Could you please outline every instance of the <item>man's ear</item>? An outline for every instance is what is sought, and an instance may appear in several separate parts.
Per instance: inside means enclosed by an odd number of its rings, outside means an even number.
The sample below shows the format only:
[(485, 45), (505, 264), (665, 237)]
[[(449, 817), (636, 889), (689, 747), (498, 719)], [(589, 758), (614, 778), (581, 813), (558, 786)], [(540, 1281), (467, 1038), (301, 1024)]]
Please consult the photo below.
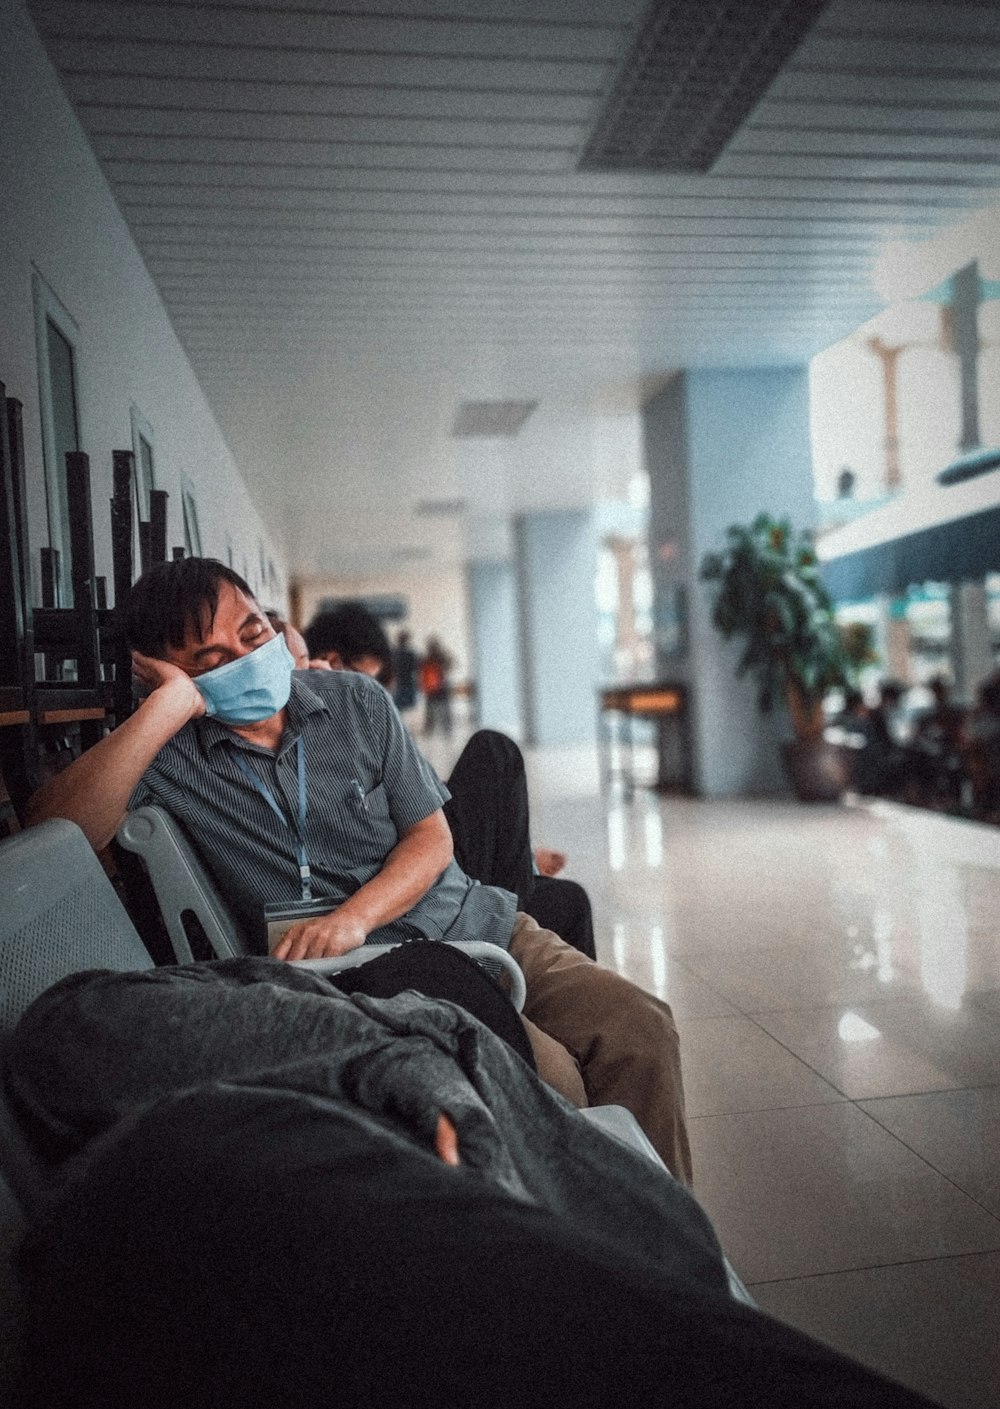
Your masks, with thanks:
[(327, 662), (333, 670), (346, 670), (347, 668), (339, 652), (332, 650), (318, 652), (316, 657)]

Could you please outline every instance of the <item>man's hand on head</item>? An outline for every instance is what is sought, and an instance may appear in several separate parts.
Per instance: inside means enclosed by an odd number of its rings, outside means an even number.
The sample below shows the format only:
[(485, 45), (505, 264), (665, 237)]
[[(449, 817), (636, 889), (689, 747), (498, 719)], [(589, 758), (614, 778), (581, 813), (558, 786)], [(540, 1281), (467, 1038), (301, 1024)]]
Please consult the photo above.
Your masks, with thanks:
[(193, 679), (181, 667), (168, 661), (144, 655), (137, 651), (132, 651), (133, 676), (152, 693), (162, 690), (176, 703), (179, 711), (187, 707), (187, 718), (197, 718), (205, 715), (206, 705), (204, 697), (197, 689)]
[(273, 956), (285, 960), (326, 958), (339, 957), (361, 946), (367, 937), (367, 931), (362, 923), (342, 908), (328, 914), (296, 922), (289, 927), (274, 950)]

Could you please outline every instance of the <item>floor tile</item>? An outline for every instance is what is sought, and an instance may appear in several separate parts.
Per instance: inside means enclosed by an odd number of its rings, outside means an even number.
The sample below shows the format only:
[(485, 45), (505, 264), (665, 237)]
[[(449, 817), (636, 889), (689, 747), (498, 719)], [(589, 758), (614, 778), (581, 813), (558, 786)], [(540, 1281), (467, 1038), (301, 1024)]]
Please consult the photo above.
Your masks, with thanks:
[(734, 1008), (715, 990), (667, 952), (661, 926), (639, 923), (628, 925), (619, 922), (613, 926), (610, 943), (601, 957), (608, 966), (670, 1004), (677, 1020), (709, 1018), (736, 1014)]
[(758, 1023), (845, 1095), (857, 1100), (1000, 1083), (1000, 1026), (986, 1013), (967, 1002), (959, 1011), (949, 1011), (929, 1000), (896, 1002), (756, 1015)]
[(1000, 991), (987, 991), (989, 992), (975, 993), (971, 994), (969, 1000), (970, 1006), (988, 1013), (1000, 1014)]
[[(990, 934), (970, 935), (963, 949), (953, 956), (953, 962), (961, 966), (962, 992), (1000, 992), (1000, 932), (995, 928)], [(924, 953), (925, 963), (937, 957), (933, 949)]]
[(687, 1112), (690, 1117), (722, 1113), (761, 1110), (844, 1100), (841, 1095), (748, 1018), (731, 1016), (679, 1022)]
[(1000, 1223), (852, 1104), (842, 1103), (698, 1118), (690, 1122), (696, 1193), (715, 1223), (723, 1246), (747, 1283), (1000, 1248)]
[(922, 992), (921, 978), (900, 963), (888, 941), (879, 949), (864, 940), (842, 937), (821, 949), (763, 948), (742, 951), (704, 950), (691, 954), (680, 951), (686, 965), (744, 1013), (799, 1009), (843, 1003), (862, 1003), (917, 995)]
[(861, 1103), (864, 1110), (934, 1167), (1000, 1218), (1000, 1087), (866, 1101)]
[(805, 808), (786, 801), (691, 800), (638, 791), (631, 803), (599, 792), (593, 749), (527, 751), (535, 840), (569, 852), (568, 874), (588, 887), (601, 960), (672, 1002), (681, 1032), (697, 1186), (738, 1269), (752, 1281), (758, 1302), (957, 1409), (1000, 1409), (995, 1307), (1000, 1303), (1000, 1214), (996, 1200), (996, 1087), (1000, 1077), (1000, 831), (877, 801), (846, 807)]
[(950, 1409), (1000, 1409), (1000, 1338), (997, 1334), (997, 1308), (1000, 1304), (1000, 1254), (993, 1252), (755, 1285), (752, 1293), (762, 1309), (917, 1390)]

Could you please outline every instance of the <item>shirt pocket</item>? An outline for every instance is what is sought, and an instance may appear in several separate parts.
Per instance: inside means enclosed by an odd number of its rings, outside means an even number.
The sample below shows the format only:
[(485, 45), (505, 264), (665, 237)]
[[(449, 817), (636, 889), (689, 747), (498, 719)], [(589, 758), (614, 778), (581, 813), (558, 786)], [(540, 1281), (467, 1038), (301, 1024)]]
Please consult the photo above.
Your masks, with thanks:
[(348, 800), (348, 804), (358, 819), (376, 825), (391, 821), (388, 798), (384, 784), (378, 783), (366, 791), (362, 783), (355, 780), (351, 784)]

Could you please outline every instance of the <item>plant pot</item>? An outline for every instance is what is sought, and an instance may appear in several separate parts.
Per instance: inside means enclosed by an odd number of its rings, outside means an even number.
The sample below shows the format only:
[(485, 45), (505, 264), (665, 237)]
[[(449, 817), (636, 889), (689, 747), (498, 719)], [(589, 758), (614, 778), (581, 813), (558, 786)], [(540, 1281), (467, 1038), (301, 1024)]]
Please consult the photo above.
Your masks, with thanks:
[(843, 749), (820, 738), (799, 738), (782, 744), (782, 753), (786, 769), (796, 796), (802, 802), (826, 802), (838, 800), (850, 781), (849, 762)]

